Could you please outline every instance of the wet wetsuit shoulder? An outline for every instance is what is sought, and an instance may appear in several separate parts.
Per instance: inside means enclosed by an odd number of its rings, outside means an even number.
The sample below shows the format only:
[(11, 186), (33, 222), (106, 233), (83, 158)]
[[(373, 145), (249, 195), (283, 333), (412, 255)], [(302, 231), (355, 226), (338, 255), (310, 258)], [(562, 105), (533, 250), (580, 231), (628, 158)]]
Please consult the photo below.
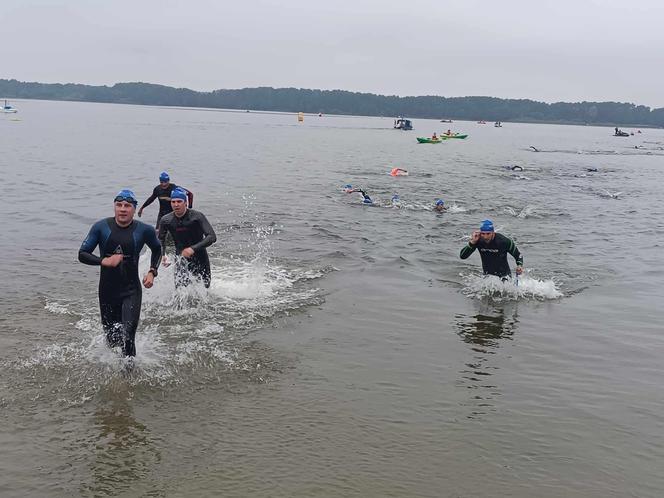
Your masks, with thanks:
[(495, 239), (500, 250), (511, 254), (514, 258), (518, 266), (523, 266), (523, 257), (520, 252), (514, 241), (510, 238), (504, 235), (497, 233)]
[[(102, 257), (105, 257), (105, 245), (111, 234), (111, 226), (109, 222), (114, 218), (106, 218), (96, 222), (91, 228), (88, 234), (80, 247), (78, 257), (80, 262), (90, 265), (100, 265)], [(93, 255), (93, 252), (98, 245), (100, 249), (100, 256)]]

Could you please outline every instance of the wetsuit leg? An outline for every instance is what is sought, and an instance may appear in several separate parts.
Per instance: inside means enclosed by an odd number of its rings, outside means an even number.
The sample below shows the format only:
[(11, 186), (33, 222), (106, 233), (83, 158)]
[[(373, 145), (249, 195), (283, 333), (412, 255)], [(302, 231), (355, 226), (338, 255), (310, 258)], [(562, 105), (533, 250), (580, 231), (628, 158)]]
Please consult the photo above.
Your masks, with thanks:
[(124, 333), (122, 339), (122, 348), (124, 356), (136, 356), (135, 340), (135, 336), (140, 317), (142, 298), (142, 292), (135, 292), (124, 298), (122, 302), (122, 328)]
[(205, 287), (209, 289), (211, 282), (211, 272), (209, 258), (207, 252), (205, 252), (201, 255), (197, 259), (196, 256), (192, 262), (192, 274), (193, 274), (201, 278)]
[(100, 308), (102, 325), (105, 333), (108, 346), (112, 348), (122, 345), (122, 302), (104, 302), (100, 301)]

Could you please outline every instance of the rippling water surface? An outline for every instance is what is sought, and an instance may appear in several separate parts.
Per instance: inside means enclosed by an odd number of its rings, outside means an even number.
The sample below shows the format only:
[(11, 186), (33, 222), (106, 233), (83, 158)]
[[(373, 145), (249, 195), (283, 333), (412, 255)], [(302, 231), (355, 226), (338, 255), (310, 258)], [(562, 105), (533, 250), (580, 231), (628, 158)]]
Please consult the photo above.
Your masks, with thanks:
[[(241, 496), (660, 497), (664, 489), (664, 407), (661, 386), (664, 341), (658, 313), (662, 303), (664, 131), (651, 129), (627, 138), (613, 138), (609, 128), (511, 124), (499, 128), (462, 121), (452, 125), (469, 139), (418, 145), (415, 139), (450, 127), (435, 121), (415, 120), (415, 132), (394, 132), (391, 118), (307, 116), (301, 125), (290, 115), (55, 102), (23, 101), (18, 114), (0, 118), (3, 225), (0, 266), (0, 404), (4, 422), (0, 430), (0, 494), (8, 496)], [(195, 193), (195, 204), (214, 224), (220, 241), (211, 248), (213, 287), (174, 290), (172, 269), (162, 269), (153, 289), (144, 290), (136, 369), (128, 375), (121, 359), (104, 345), (97, 308), (98, 269), (77, 263), (77, 250), (92, 222), (112, 214), (112, 198), (120, 188), (132, 187), (142, 202), (151, 192), (162, 169)], [(478, 254), (462, 262), (457, 254), (479, 221), (488, 217), (521, 247), (527, 272), (517, 283), (481, 277)], [(362, 196), (343, 192), (346, 182), (367, 190), (375, 205), (362, 205)], [(450, 207), (444, 214), (431, 211), (437, 197)], [(157, 206), (146, 208), (143, 221), (155, 222)], [(409, 176), (390, 177), (392, 167), (408, 169)]]

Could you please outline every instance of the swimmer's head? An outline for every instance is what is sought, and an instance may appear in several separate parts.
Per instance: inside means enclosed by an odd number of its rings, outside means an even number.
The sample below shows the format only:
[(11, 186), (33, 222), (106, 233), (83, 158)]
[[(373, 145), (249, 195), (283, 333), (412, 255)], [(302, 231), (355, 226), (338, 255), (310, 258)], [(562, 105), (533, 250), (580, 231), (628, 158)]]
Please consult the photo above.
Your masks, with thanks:
[(437, 199), (435, 203), (435, 206), (444, 206), (444, 201), (441, 199)]
[(131, 204), (136, 208), (137, 202), (136, 197), (132, 190), (128, 189), (122, 189), (115, 197), (113, 202), (127, 202)]
[(399, 202), (400, 198), (399, 195), (396, 194), (392, 196), (392, 202)]
[(187, 194), (186, 190), (185, 190), (180, 187), (178, 187), (172, 190), (170, 198), (172, 200), (181, 200), (186, 201), (187, 199)]
[(494, 225), (492, 221), (488, 219), (482, 221), (479, 228), (480, 232), (485, 232), (487, 233), (494, 232)]
[(160, 174), (159, 179), (160, 183), (168, 183), (170, 180), (170, 178), (167, 172), (166, 173), (165, 171)]

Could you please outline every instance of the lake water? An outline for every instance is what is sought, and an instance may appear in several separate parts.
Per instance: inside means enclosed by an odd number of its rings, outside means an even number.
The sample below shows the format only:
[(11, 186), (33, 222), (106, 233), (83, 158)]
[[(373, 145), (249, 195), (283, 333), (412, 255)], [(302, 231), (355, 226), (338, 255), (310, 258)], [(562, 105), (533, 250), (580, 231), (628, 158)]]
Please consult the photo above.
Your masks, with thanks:
[[(614, 138), (610, 128), (503, 123), (503, 128), (468, 122), (443, 123), (415, 119), (412, 133), (392, 130), (392, 118), (309, 116), (299, 125), (294, 115), (39, 101), (15, 101), (19, 114), (0, 116), (3, 205), (0, 270), (0, 410), (0, 496), (14, 496), (555, 497), (660, 497), (664, 492), (664, 401), (661, 384), (664, 337), (658, 312), (664, 301), (662, 285), (664, 130), (647, 130), (628, 138)], [(214, 278), (210, 291), (197, 287), (175, 291), (170, 269), (162, 269), (153, 289), (144, 290), (136, 371), (125, 375), (121, 359), (104, 345), (97, 305), (98, 268), (78, 264), (77, 251), (92, 222), (112, 214), (112, 199), (118, 190), (130, 186), (142, 202), (151, 192), (162, 169), (195, 194), (195, 204), (215, 226), (219, 241), (210, 250)], [(526, 261), (518, 286), (481, 277), (479, 254), (460, 261), (458, 253), (483, 218), (493, 219), (499, 231), (515, 239)], [(451, 127), (470, 138), (431, 145), (414, 140)], [(346, 182), (365, 189), (376, 205), (364, 206), (360, 195), (343, 193)], [(450, 208), (440, 215), (430, 208), (439, 196)], [(146, 208), (142, 221), (155, 222), (157, 205)], [(410, 176), (390, 177), (392, 167), (406, 168)]]

